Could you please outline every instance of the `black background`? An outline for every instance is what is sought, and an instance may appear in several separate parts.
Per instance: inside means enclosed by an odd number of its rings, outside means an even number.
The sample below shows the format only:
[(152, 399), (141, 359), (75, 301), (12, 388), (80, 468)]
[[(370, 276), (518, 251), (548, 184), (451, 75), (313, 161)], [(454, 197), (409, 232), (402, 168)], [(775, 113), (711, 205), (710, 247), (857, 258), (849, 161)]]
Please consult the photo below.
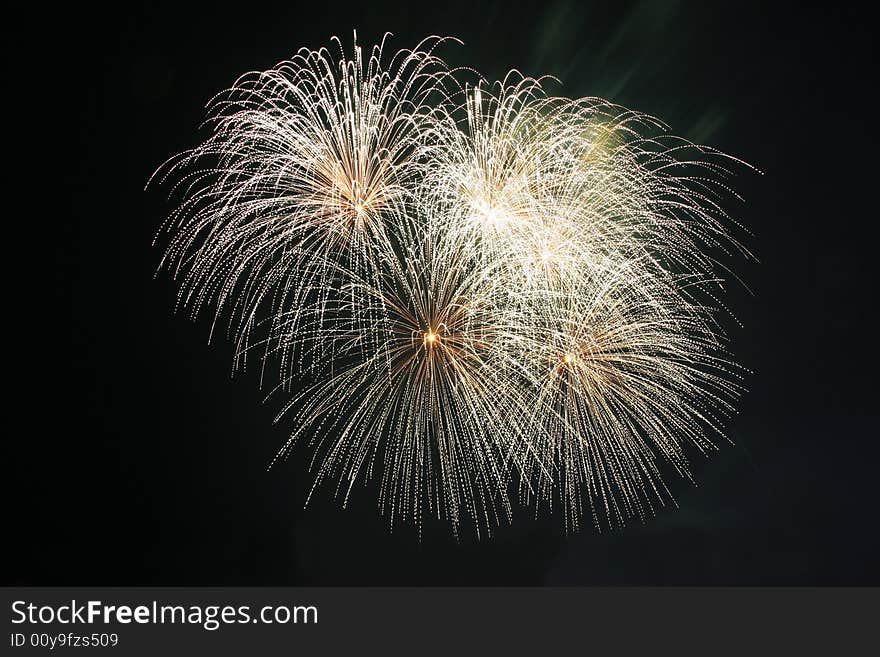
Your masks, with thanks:
[[(875, 473), (878, 461), (876, 256), (876, 122), (869, 97), (875, 72), (872, 17), (846, 4), (656, 2), (401, 3), (249, 2), (234, 3), (121, 3), (117, 9), (80, 8), (9, 17), (15, 47), (7, 82), (8, 162), (16, 175), (6, 178), (7, 328), (8, 386), (5, 447), (7, 584), (676, 584), (880, 584)], [(205, 101), (247, 70), (268, 68), (302, 46), (321, 47), (336, 33), (348, 44), (353, 27), (365, 45), (391, 30), (393, 47), (409, 47), (428, 34), (455, 34), (466, 43), (442, 51), (449, 63), (471, 65), (491, 78), (511, 68), (560, 76), (567, 96), (598, 95), (662, 117), (675, 131), (750, 161), (765, 175), (742, 174), (735, 184), (747, 201), (733, 210), (754, 233), (748, 244), (761, 262), (738, 265), (753, 294), (734, 288), (730, 302), (745, 327), (733, 332), (733, 349), (754, 374), (729, 434), (734, 442), (697, 468), (699, 487), (673, 486), (681, 508), (661, 510), (655, 520), (600, 535), (590, 529), (566, 538), (558, 520), (522, 513), (488, 540), (452, 539), (445, 525), (429, 525), (420, 541), (412, 527), (389, 528), (375, 508), (375, 487), (359, 492), (345, 511), (324, 491), (304, 510), (310, 479), (304, 452), (269, 473), (264, 469), (288, 431), (270, 423), (279, 405), (266, 403), (253, 375), (230, 377), (232, 346), (221, 339), (207, 345), (208, 323), (172, 315), (176, 287), (165, 272), (153, 277), (161, 251), (150, 244), (168, 206), (161, 191), (142, 191), (151, 171), (168, 156), (197, 143)]]

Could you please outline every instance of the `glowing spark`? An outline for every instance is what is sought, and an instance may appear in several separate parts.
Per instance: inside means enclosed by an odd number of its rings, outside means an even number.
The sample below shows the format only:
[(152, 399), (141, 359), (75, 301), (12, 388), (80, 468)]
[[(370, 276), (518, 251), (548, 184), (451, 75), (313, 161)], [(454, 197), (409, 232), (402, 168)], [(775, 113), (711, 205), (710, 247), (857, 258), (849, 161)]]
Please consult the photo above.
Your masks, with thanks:
[(163, 262), (180, 281), (179, 303), (196, 312), (212, 306), (215, 324), (225, 316), (236, 343), (236, 369), (255, 351), (264, 377), (277, 380), (274, 390), (289, 396), (281, 415), (295, 427), (279, 458), (304, 439), (315, 449), (315, 486), (332, 480), (344, 501), (359, 480), (380, 479), (379, 507), (392, 518), (420, 522), (425, 512), (448, 520), (456, 534), (466, 519), (481, 533), (512, 517), (512, 491), (526, 504), (562, 506), (567, 529), (578, 529), (585, 514), (599, 527), (646, 515), (671, 499), (662, 475), (669, 469), (688, 479), (688, 452), (710, 452), (741, 392), (741, 372), (728, 356), (717, 320), (728, 255), (747, 252), (729, 233), (735, 224), (722, 209), (729, 166), (740, 161), (668, 134), (660, 121), (595, 98), (574, 100), (545, 96), (541, 81), (511, 73), (502, 83), (460, 82), (433, 53), (442, 39), (433, 38), (387, 59), (380, 44), (366, 58), (355, 42), (353, 53), (303, 50), (270, 71), (247, 74), (210, 104), (212, 133), (205, 142), (159, 168), (183, 198), (164, 226), (171, 236)]

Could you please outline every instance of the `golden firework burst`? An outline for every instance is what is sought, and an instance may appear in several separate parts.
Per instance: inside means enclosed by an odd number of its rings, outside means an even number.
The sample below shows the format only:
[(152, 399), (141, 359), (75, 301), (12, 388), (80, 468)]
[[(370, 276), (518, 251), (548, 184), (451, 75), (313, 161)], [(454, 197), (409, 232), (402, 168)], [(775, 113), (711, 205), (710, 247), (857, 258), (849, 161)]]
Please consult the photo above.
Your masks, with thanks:
[(730, 168), (741, 161), (670, 135), (660, 121), (594, 97), (574, 100), (546, 95), (543, 81), (512, 73), (499, 83), (458, 79), (469, 74), (448, 69), (434, 52), (443, 39), (431, 38), (386, 58), (384, 41), (365, 58), (356, 42), (350, 59), (336, 39), (336, 52), (304, 50), (269, 71), (245, 75), (210, 104), (212, 133), (205, 142), (159, 169), (183, 198), (165, 225), (171, 236), (163, 262), (180, 280), (180, 303), (197, 312), (212, 305), (215, 322), (227, 312), (239, 367), (256, 351), (266, 378), (269, 362), (278, 364), (275, 390), (289, 396), (280, 417), (295, 427), (279, 458), (301, 441), (315, 449), (315, 485), (332, 480), (345, 501), (359, 480), (380, 479), (379, 507), (392, 518), (420, 522), (426, 512), (448, 520), (456, 533), (468, 518), (479, 534), (510, 518), (517, 489), (526, 504), (562, 506), (567, 528), (577, 529), (586, 514), (599, 526), (646, 515), (671, 498), (662, 478), (667, 468), (689, 478), (688, 451), (709, 452), (741, 393), (741, 373), (728, 354), (716, 318), (727, 255), (748, 252), (730, 233), (736, 224), (723, 209)]

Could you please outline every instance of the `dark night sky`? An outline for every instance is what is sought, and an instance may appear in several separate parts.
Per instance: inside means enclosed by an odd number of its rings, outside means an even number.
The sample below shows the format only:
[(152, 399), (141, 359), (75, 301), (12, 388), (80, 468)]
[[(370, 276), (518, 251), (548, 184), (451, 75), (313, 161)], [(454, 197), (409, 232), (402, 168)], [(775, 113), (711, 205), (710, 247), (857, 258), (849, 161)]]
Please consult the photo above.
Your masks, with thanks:
[[(866, 97), (876, 71), (871, 18), (839, 2), (813, 9), (785, 3), (620, 2), (434, 3), (251, 2), (233, 3), (122, 3), (118, 10), (85, 9), (11, 21), (24, 43), (6, 88), (19, 90), (5, 105), (22, 181), (6, 185), (7, 198), (25, 199), (20, 210), (7, 214), (7, 251), (16, 261), (7, 310), (15, 335), (6, 345), (16, 367), (5, 380), (16, 391), (7, 410), (7, 506), (8, 584), (722, 584), (879, 584), (876, 476), (878, 460), (876, 253), (876, 122)], [(454, 542), (443, 525), (429, 526), (421, 542), (408, 526), (391, 533), (375, 509), (375, 486), (360, 492), (347, 510), (320, 493), (307, 511), (302, 508), (310, 481), (304, 451), (268, 474), (264, 467), (288, 433), (270, 422), (279, 406), (264, 403), (254, 375), (229, 376), (232, 346), (223, 340), (207, 345), (207, 324), (172, 315), (176, 287), (166, 274), (152, 278), (161, 252), (150, 241), (169, 206), (161, 193), (142, 191), (151, 170), (170, 155), (197, 142), (205, 102), (246, 70), (268, 68), (301, 46), (320, 47), (335, 33), (347, 40), (354, 27), (365, 45), (390, 30), (396, 47), (412, 46), (425, 34), (456, 34), (466, 43), (443, 51), (452, 64), (471, 64), (489, 77), (515, 67), (529, 74), (555, 73), (568, 96), (599, 95), (661, 117), (677, 132), (744, 158), (765, 172), (736, 180), (747, 203), (733, 209), (755, 235), (749, 243), (761, 262), (739, 266), (754, 294), (734, 289), (730, 301), (745, 327), (733, 332), (733, 349), (754, 374), (730, 434), (734, 442), (697, 468), (699, 487), (673, 486), (680, 504), (643, 525), (600, 535), (589, 529), (566, 539), (556, 519), (533, 519), (524, 511), (490, 540)]]

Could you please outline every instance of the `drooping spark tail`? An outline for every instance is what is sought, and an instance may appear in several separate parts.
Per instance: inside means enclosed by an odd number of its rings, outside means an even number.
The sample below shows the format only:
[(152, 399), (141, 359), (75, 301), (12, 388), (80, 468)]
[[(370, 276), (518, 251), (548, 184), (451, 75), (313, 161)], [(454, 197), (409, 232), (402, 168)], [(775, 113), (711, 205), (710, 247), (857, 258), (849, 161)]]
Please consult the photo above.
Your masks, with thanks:
[(211, 134), (202, 144), (170, 160), (156, 173), (181, 199), (163, 228), (171, 235), (162, 264), (180, 281), (179, 303), (197, 314), (207, 307), (235, 341), (235, 368), (255, 357), (273, 393), (287, 398), (279, 419), (294, 428), (279, 457), (304, 441), (314, 449), (315, 486), (330, 481), (345, 502), (358, 482), (379, 478), (379, 508), (391, 518), (420, 523), (426, 513), (448, 520), (456, 535), (467, 520), (481, 533), (511, 519), (515, 502), (562, 508), (566, 529), (578, 529), (587, 514), (599, 528), (646, 515), (672, 498), (663, 480), (667, 470), (689, 479), (688, 453), (714, 450), (742, 390), (742, 370), (732, 361), (717, 317), (732, 256), (750, 254), (732, 232), (740, 229), (724, 209), (731, 169), (743, 162), (670, 135), (658, 120), (595, 98), (574, 100), (546, 95), (543, 82), (513, 73), (493, 85), (445, 65), (434, 52), (445, 39), (433, 38), (388, 57), (385, 38), (366, 58), (356, 41), (350, 58), (337, 39), (330, 50), (304, 50), (269, 71), (246, 74), (209, 104)]

